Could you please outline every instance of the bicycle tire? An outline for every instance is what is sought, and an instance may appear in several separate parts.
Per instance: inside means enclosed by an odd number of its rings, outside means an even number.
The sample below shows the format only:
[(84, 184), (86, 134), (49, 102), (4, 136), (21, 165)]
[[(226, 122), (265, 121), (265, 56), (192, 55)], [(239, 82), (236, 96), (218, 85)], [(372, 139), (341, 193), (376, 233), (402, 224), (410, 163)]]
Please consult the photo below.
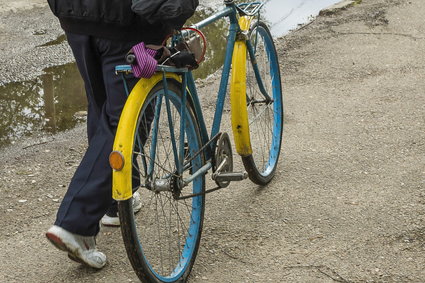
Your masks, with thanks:
[[(134, 216), (133, 210), (132, 199), (118, 202), (121, 230), (128, 257), (137, 275), (142, 282), (185, 282), (191, 272), (198, 250), (202, 231), (205, 203), (205, 198), (203, 194), (184, 200), (177, 200), (174, 196), (175, 190), (154, 192), (148, 183), (147, 178), (149, 167), (153, 164), (153, 173), (149, 175), (155, 180), (162, 179), (174, 183), (176, 172), (170, 140), (170, 131), (163, 83), (159, 82), (152, 89), (142, 103), (134, 131), (133, 158), (133, 176), (127, 178), (132, 178), (133, 188), (137, 186), (141, 196), (142, 206), (141, 211)], [(183, 174), (188, 174), (202, 167), (204, 160), (202, 153), (194, 156), (201, 146), (200, 131), (190, 104), (186, 102), (185, 129), (185, 160), (192, 159)], [(182, 92), (180, 83), (171, 80), (167, 83), (171, 118), (176, 119), (171, 127), (176, 136), (178, 142), (180, 123), (180, 110), (182, 106)], [(205, 192), (205, 179), (203, 175), (196, 178), (189, 186), (182, 189), (180, 195), (201, 193)], [(147, 117), (151, 117), (161, 101), (161, 109), (158, 122), (149, 122)], [(153, 135), (157, 130), (157, 146), (153, 146)], [(151, 151), (152, 146), (157, 149)]]
[[(259, 21), (251, 25), (248, 35), (254, 50), (255, 58), (251, 58), (249, 52), (247, 52), (247, 69), (246, 76), (247, 108), (249, 124), (249, 133), (252, 150), (252, 154), (248, 155), (242, 157), (243, 164), (248, 173), (250, 180), (259, 185), (265, 185), (271, 181), (275, 174), (281, 148), (284, 116), (280, 72), (277, 53), (271, 34), (267, 26), (263, 22)], [(264, 97), (261, 93), (253, 68), (252, 61), (257, 63), (264, 87), (272, 99), (272, 103), (268, 104), (260, 102), (264, 101)]]

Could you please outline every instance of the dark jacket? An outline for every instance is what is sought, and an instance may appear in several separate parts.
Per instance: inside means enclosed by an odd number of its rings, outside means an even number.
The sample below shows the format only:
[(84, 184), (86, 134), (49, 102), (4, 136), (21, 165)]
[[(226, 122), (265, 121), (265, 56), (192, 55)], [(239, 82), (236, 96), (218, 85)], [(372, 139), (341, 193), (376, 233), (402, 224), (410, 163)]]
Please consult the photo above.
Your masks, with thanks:
[(183, 26), (187, 19), (191, 17), (194, 13), (196, 9), (199, 4), (199, 0), (132, 0), (132, 10), (145, 19), (150, 23), (157, 23), (159, 22), (170, 27), (170, 28), (178, 30)]
[(132, 0), (48, 0), (49, 5), (54, 15), (59, 18), (62, 28), (67, 32), (79, 34), (85, 34), (110, 39), (134, 41), (147, 41), (147, 43), (161, 43), (166, 34), (171, 31), (160, 23), (150, 24), (141, 18), (131, 10)]

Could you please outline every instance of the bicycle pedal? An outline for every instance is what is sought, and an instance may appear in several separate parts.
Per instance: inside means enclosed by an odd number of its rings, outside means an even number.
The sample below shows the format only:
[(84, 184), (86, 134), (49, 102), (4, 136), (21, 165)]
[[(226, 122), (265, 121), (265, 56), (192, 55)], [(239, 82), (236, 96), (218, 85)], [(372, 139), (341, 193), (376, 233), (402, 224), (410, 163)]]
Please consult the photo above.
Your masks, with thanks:
[(248, 178), (248, 173), (245, 171), (241, 172), (225, 172), (216, 174), (213, 179), (217, 182), (236, 181), (240, 181)]

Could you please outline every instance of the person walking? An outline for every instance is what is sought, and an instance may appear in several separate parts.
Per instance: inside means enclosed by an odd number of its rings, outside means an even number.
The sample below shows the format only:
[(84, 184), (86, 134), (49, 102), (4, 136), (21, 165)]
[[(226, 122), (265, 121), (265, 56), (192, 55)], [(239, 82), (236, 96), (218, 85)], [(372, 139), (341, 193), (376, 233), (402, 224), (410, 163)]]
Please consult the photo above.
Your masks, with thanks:
[[(88, 147), (81, 162), (74, 175), (57, 213), (56, 221), (52, 227), (47, 231), (46, 236), (51, 243), (59, 249), (67, 252), (70, 259), (97, 269), (104, 267), (106, 263), (106, 255), (97, 250), (95, 238), (100, 228), (99, 221), (103, 218), (102, 223), (109, 225), (119, 225), (119, 219), (117, 213), (117, 205), (112, 202), (112, 171), (109, 165), (108, 158), (113, 146), (114, 137), (122, 109), (126, 100), (126, 94), (120, 77), (115, 75), (114, 69), (116, 65), (125, 64), (125, 55), (133, 46), (140, 42), (144, 42), (148, 44), (161, 44), (166, 35), (170, 33), (172, 27), (160, 22), (149, 23), (131, 10), (132, 0), (48, 0), (52, 12), (58, 17), (60, 24), (64, 31), (74, 56), (80, 73), (84, 81), (88, 104), (87, 127)], [(130, 90), (135, 85), (138, 79), (133, 77), (127, 77)], [(137, 210), (137, 198), (134, 200), (135, 210)]]

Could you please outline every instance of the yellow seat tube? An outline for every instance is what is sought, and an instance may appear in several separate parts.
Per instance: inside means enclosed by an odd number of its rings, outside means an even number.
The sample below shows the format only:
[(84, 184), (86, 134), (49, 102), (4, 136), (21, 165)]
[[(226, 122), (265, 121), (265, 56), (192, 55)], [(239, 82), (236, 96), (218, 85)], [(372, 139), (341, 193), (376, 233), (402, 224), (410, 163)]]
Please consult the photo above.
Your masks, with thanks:
[[(252, 149), (250, 140), (248, 115), (247, 111), (246, 90), (246, 78), (247, 56), (247, 48), (245, 38), (240, 38), (235, 43), (232, 60), (232, 69), (230, 90), (231, 112), (231, 118), (233, 134), (234, 134), (235, 146), (237, 153), (242, 156), (247, 156), (252, 154)], [(249, 31), (251, 21), (251, 17), (244, 16), (239, 19), (239, 25), (244, 33)]]
[[(163, 73), (156, 73), (154, 76), (148, 79), (140, 79), (131, 92), (125, 104), (119, 121), (113, 147), (113, 151), (118, 151), (123, 157), (124, 161), (124, 165), (121, 170), (113, 170), (112, 179), (112, 195), (114, 199), (119, 201), (126, 200), (132, 197), (132, 166), (133, 150), (135, 135), (139, 114), (145, 101), (147, 96), (155, 85), (157, 85), (163, 78)], [(180, 81), (181, 81), (180, 77), (172, 73), (167, 73), (166, 77)]]

